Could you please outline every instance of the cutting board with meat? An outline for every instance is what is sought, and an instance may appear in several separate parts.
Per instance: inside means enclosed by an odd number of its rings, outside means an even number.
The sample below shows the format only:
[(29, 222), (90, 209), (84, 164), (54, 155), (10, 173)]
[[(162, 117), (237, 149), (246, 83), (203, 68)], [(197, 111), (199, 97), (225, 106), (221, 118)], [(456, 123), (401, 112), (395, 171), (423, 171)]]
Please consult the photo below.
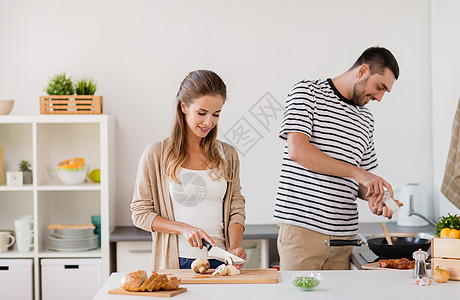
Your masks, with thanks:
[[(397, 270), (404, 270), (413, 269), (416, 261), (412, 260), (412, 261), (405, 258), (400, 258), (402, 259), (384, 259), (380, 260), (377, 262), (370, 263), (362, 266), (363, 269), (374, 270), (378, 269)], [(426, 267), (428, 267), (431, 265), (427, 262)]]
[(191, 269), (162, 269), (158, 273), (170, 276), (175, 276), (181, 279), (181, 284), (234, 284), (257, 283), (278, 283), (278, 271), (275, 269), (241, 269), (239, 275), (229, 276), (216, 275), (212, 276), (213, 269), (209, 269), (206, 273), (202, 274), (193, 272)]

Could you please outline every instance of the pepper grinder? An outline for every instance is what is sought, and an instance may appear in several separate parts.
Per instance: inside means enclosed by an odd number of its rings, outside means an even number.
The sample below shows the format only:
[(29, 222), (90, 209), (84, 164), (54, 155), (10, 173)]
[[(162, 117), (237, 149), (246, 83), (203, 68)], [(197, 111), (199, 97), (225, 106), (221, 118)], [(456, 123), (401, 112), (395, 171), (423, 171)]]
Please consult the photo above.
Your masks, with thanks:
[(415, 258), (415, 262), (414, 269), (412, 277), (413, 281), (415, 284), (419, 284), (420, 280), (425, 277), (428, 277), (426, 269), (426, 265), (425, 261), (428, 257), (428, 253), (419, 249), (419, 250), (414, 252), (413, 255), (414, 260)]

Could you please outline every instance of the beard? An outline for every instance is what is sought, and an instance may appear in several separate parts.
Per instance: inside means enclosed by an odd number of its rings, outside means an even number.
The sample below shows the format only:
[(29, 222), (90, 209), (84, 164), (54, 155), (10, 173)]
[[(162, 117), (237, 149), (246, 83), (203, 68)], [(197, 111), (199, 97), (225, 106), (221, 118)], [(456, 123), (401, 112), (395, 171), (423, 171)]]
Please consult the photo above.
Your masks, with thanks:
[(365, 86), (369, 78), (368, 76), (360, 81), (354, 84), (351, 99), (350, 99), (355, 105), (359, 106), (363, 106), (367, 103), (365, 101), (366, 95), (365, 90)]

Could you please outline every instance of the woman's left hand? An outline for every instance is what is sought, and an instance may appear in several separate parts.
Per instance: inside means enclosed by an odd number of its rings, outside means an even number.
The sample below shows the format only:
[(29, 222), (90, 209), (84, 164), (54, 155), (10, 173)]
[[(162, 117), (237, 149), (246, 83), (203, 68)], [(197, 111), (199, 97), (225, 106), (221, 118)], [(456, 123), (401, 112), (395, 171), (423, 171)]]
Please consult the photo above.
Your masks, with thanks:
[[(245, 260), (247, 260), (247, 254), (245, 250), (243, 248), (239, 247), (234, 249), (229, 249), (229, 252)], [(236, 264), (235, 267), (240, 270), (244, 265), (246, 263), (241, 263), (243, 264)]]

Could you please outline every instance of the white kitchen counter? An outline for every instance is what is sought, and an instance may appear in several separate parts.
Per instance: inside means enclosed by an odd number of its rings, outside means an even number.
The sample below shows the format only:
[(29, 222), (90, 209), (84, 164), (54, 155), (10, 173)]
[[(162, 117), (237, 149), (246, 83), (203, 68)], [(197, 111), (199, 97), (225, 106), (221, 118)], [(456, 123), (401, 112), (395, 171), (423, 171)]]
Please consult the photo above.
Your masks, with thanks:
[[(182, 284), (181, 287), (187, 287), (187, 292), (173, 297), (178, 300), (184, 299), (197, 300), (209, 299), (224, 300), (230, 300), (253, 299), (257, 300), (274, 299), (290, 300), (295, 299), (323, 299), (332, 300), (341, 299), (366, 300), (419, 299), (457, 299), (460, 291), (460, 281), (451, 281), (441, 284), (434, 282), (429, 286), (418, 286), (411, 283), (411, 270), (359, 270), (357, 271), (320, 271), (324, 277), (319, 287), (313, 291), (305, 292), (297, 290), (292, 284), (289, 278), (289, 273), (309, 273), (308, 271), (298, 272), (280, 272), (280, 282), (276, 284)], [(138, 296), (109, 295), (107, 292), (112, 289), (120, 287), (120, 280), (124, 273), (113, 273), (92, 300), (141, 300), (146, 297)]]

